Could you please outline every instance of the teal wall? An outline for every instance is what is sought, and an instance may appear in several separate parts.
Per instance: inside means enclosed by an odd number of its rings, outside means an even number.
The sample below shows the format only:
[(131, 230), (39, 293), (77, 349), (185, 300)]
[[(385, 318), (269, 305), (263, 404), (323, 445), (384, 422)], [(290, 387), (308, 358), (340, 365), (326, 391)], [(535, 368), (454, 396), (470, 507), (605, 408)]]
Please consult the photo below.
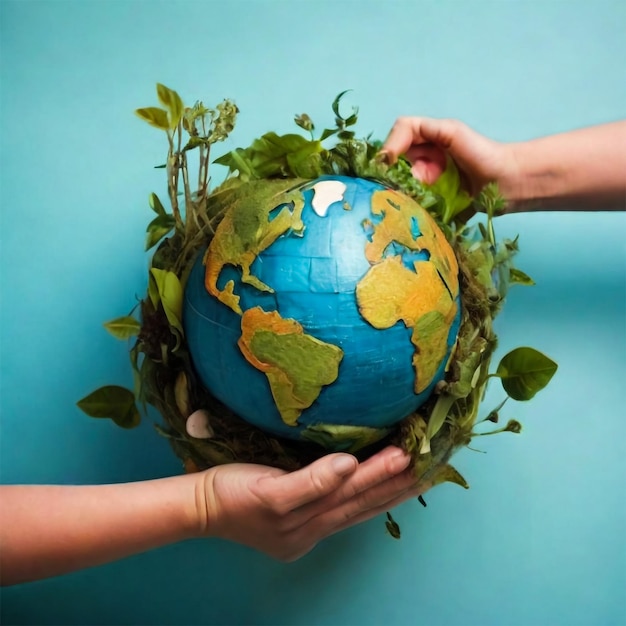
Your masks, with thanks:
[[(131, 383), (125, 347), (107, 336), (100, 323), (127, 312), (144, 289), (146, 259), (142, 251), (150, 191), (163, 191), (161, 135), (132, 116), (133, 108), (155, 104), (154, 85), (157, 80), (177, 89), (187, 101), (235, 98), (241, 110), (238, 128), (225, 149), (245, 144), (267, 130), (288, 131), (293, 114), (305, 111), (321, 124), (333, 122), (329, 104), (339, 91), (352, 87), (351, 101), (361, 106), (359, 131), (383, 137), (398, 114), (454, 115), (498, 140), (517, 140), (626, 117), (626, 4), (619, 1), (362, 1), (136, 2), (124, 0), (1, 1), (1, 66), (1, 469), (3, 482), (87, 483), (137, 480), (177, 473), (180, 466), (148, 421), (132, 433), (84, 417), (74, 401), (101, 383)], [(512, 215), (497, 222), (499, 236), (520, 234), (519, 266), (537, 280), (534, 289), (515, 288), (498, 323), (502, 352), (527, 343), (545, 351), (561, 364), (557, 377), (530, 405), (511, 403), (505, 413), (525, 423), (524, 434), (486, 438), (475, 445), (487, 454), (465, 450), (455, 461), (473, 487), (469, 492), (447, 484), (429, 493), (427, 510), (410, 501), (394, 514), (404, 530), (401, 542), (390, 539), (381, 518), (333, 537), (294, 565), (279, 564), (244, 548), (218, 541), (196, 541), (169, 547), (96, 569), (3, 591), (2, 624), (114, 624), (577, 625), (626, 624), (625, 496), (626, 262), (624, 214), (563, 214)], [(485, 408), (501, 399), (494, 386)]]

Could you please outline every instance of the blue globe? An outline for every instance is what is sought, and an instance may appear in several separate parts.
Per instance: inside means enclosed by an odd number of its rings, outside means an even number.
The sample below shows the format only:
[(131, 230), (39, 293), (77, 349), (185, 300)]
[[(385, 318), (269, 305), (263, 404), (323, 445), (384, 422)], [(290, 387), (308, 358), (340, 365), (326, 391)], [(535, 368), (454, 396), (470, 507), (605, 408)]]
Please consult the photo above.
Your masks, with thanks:
[[(394, 271), (414, 275), (434, 262), (435, 250), (424, 247), (418, 218), (407, 216), (411, 240), (391, 237), (376, 263), (366, 257), (366, 249), (374, 240), (374, 233), (386, 219), (386, 213), (401, 210), (391, 196), (384, 211), (376, 210), (375, 194), (390, 192), (383, 185), (364, 179), (328, 175), (310, 183), (302, 192), (300, 229), (286, 231), (255, 256), (249, 272), (271, 290), (265, 290), (242, 280), (242, 267), (227, 262), (219, 270), (216, 287), (222, 293), (232, 280), (232, 292), (238, 296), (239, 313), (206, 290), (204, 252), (200, 253), (186, 283), (184, 303), (184, 331), (196, 372), (210, 393), (246, 421), (274, 435), (298, 439), (305, 430), (320, 424), (388, 428), (418, 409), (430, 395), (435, 385), (442, 379), (457, 336), (460, 320), (459, 290), (452, 294), (448, 286), (436, 286), (451, 302), (448, 323), (442, 336), (445, 346), (428, 382), (416, 387), (415, 326), (400, 318), (386, 328), (375, 327), (364, 315), (358, 296), (358, 286), (377, 265), (389, 264), (394, 264)], [(241, 350), (242, 316), (252, 309), (275, 313), (283, 320), (295, 320), (307, 335), (324, 344), (338, 347), (342, 352), (335, 381), (322, 385), (312, 402), (289, 423), (277, 404), (276, 395), (266, 372), (252, 365)], [(407, 306), (419, 306), (420, 293), (407, 294)], [(370, 309), (376, 301), (375, 283), (369, 280)], [(414, 211), (425, 211), (404, 195), (401, 200)], [(281, 205), (267, 208), (268, 222), (273, 219)], [(442, 280), (440, 271), (433, 271), (432, 281)], [(307, 359), (306, 351), (295, 359)], [(380, 293), (389, 294), (389, 284)], [(390, 296), (381, 296), (386, 304)]]

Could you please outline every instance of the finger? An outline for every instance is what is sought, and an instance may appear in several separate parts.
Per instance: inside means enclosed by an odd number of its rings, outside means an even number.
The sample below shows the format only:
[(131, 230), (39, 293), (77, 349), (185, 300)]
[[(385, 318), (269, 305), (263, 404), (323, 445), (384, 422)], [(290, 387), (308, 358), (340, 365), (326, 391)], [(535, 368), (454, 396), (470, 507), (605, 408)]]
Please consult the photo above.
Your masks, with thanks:
[(454, 120), (428, 118), (422, 117), (401, 117), (395, 123), (383, 147), (382, 152), (387, 154), (390, 162), (395, 162), (399, 155), (406, 153), (411, 146), (417, 146), (430, 143), (446, 151), (450, 149), (454, 141), (455, 136), (460, 124)]
[(399, 475), (356, 495), (346, 502), (320, 515), (320, 522), (324, 527), (332, 529), (344, 525), (347, 521), (367, 514), (371, 511), (376, 511), (394, 501), (416, 487), (416, 480), (413, 470), (409, 469)]
[(379, 485), (387, 485), (387, 488), (393, 488), (389, 480), (395, 478), (405, 470), (410, 462), (410, 456), (397, 447), (390, 446), (382, 451), (360, 464), (356, 472), (349, 477), (342, 486), (326, 497), (318, 501), (312, 502), (294, 512), (294, 525), (298, 526), (306, 523), (318, 516), (329, 514), (347, 502)]
[(316, 461), (305, 468), (277, 477), (263, 478), (259, 480), (258, 485), (261, 491), (260, 495), (268, 505), (279, 514), (285, 514), (309, 503), (317, 501), (336, 490), (342, 483), (346, 482), (346, 477), (354, 473), (358, 465), (356, 458), (347, 454), (330, 454)]
[(440, 148), (432, 144), (424, 144), (417, 146), (413, 146), (408, 149), (406, 156), (412, 165), (412, 175), (419, 180), (428, 184), (433, 184), (446, 168), (446, 153)]
[(376, 507), (362, 512), (355, 516), (346, 519), (331, 531), (330, 534), (334, 534), (341, 531), (369, 520), (396, 507), (410, 499), (419, 497), (426, 490), (414, 487), (403, 492), (391, 500)]

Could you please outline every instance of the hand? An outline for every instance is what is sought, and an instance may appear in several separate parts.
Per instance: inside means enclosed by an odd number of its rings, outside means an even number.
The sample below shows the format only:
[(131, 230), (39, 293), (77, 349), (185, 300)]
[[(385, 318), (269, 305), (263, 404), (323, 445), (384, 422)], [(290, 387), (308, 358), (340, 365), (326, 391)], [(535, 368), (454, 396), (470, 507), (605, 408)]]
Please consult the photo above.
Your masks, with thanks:
[(392, 508), (407, 499), (422, 494), (415, 486), (416, 480), (412, 470), (407, 469), (410, 457), (396, 447), (389, 447), (360, 464), (349, 454), (330, 454), (300, 470), (290, 473), (278, 469), (250, 464), (234, 464), (215, 467), (199, 475), (201, 481), (199, 494), (204, 536), (215, 536), (247, 545), (283, 561), (293, 561), (308, 552), (323, 538)]
[(508, 144), (501, 144), (486, 138), (459, 121), (447, 119), (437, 119), (421, 117), (401, 117), (395, 123), (385, 143), (382, 152), (387, 154), (390, 162), (395, 162), (400, 155), (404, 155), (412, 164), (413, 175), (421, 181), (432, 184), (446, 168), (446, 153), (450, 155), (460, 170), (469, 192), (473, 195), (477, 195), (485, 184), (492, 181), (498, 182), (501, 190), (510, 182), (516, 179), (516, 162), (513, 152)]

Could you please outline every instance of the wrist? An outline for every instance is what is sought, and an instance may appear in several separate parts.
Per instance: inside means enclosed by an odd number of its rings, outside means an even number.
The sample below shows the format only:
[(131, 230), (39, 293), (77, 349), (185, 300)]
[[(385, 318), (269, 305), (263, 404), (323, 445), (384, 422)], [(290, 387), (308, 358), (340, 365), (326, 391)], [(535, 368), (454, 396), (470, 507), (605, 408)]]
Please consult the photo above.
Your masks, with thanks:
[(193, 532), (196, 538), (203, 538), (211, 536), (217, 536), (218, 508), (215, 485), (216, 468), (212, 468), (208, 470), (199, 472), (188, 475), (193, 481), (193, 499), (191, 504), (192, 516), (191, 515)]
[(537, 183), (541, 180), (542, 176), (538, 171), (533, 174), (529, 157), (528, 143), (524, 142), (504, 144), (507, 165), (504, 173), (498, 181), (499, 190), (506, 202), (506, 208), (505, 213), (511, 213), (531, 211), (536, 207), (536, 201), (541, 195), (537, 188)]

